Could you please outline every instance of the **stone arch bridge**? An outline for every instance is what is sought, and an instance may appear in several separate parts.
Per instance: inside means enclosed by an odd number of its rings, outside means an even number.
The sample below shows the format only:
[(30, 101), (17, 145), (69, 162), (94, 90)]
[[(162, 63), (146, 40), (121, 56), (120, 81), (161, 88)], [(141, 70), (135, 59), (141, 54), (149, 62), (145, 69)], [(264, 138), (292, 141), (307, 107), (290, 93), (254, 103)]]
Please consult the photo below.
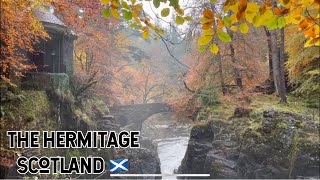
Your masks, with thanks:
[(151, 103), (149, 104), (138, 104), (126, 105), (114, 106), (109, 108), (110, 112), (110, 114), (114, 116), (115, 123), (116, 123), (123, 127), (126, 126), (130, 126), (129, 129), (136, 130), (140, 130), (144, 121), (149, 117), (152, 115), (163, 112), (168, 112), (172, 111), (170, 107), (166, 104), (162, 103)]

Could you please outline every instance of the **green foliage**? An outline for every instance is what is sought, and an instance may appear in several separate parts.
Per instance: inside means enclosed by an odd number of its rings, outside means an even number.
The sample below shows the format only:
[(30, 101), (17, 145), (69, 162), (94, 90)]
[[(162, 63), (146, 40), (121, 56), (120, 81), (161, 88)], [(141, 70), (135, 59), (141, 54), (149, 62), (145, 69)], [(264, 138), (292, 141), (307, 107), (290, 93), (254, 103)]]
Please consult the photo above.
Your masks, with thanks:
[(231, 42), (231, 37), (228, 33), (224, 32), (218, 32), (218, 38), (223, 42)]
[(107, 19), (110, 17), (110, 10), (108, 9), (104, 9), (102, 12), (102, 16)]
[[(28, 122), (30, 126), (28, 127), (31, 127), (31, 123), (33, 122), (33, 126), (40, 118), (44, 119), (46, 115), (47, 115), (51, 112), (48, 111), (50, 105), (46, 95), (45, 91), (23, 91), (22, 90), (20, 94), (14, 94), (10, 91), (8, 91), (4, 94), (7, 94), (2, 98), (8, 100), (6, 101), (2, 101), (3, 106), (1, 106), (2, 108), (2, 114), (3, 114), (5, 118), (14, 122), (24, 124)], [(8, 99), (11, 98), (10, 100)]]
[(80, 98), (76, 99), (75, 100), (74, 92), (56, 89), (57, 90), (49, 91), (48, 90), (48, 94), (55, 107), (61, 106), (62, 108), (60, 109), (64, 112), (61, 112), (61, 113), (65, 122), (68, 122), (67, 126), (74, 126), (73, 122), (74, 122), (78, 125), (82, 124), (83, 123), (92, 127), (96, 126), (95, 121), (105, 115), (109, 114), (109, 111), (103, 101), (100, 100), (95, 98), (91, 98), (88, 96), (84, 96)]
[(279, 101), (279, 97), (273, 95), (269, 95), (263, 94), (264, 95), (255, 96), (251, 97), (252, 101), (251, 105), (250, 106), (258, 112), (262, 112), (263, 111), (271, 108), (277, 110), (289, 111), (298, 113), (311, 115), (315, 117), (315, 118), (319, 118), (319, 111), (316, 107), (318, 106), (319, 102), (316, 97), (313, 101), (305, 98), (297, 97), (292, 94), (287, 94), (288, 103), (287, 105), (283, 105), (278, 103)]
[(215, 87), (212, 85), (208, 86), (210, 87), (205, 87), (201, 88), (197, 95), (197, 96), (204, 106), (206, 107), (219, 104), (217, 93)]
[(167, 17), (168, 16), (170, 12), (170, 8), (164, 8), (161, 12), (161, 16), (163, 17)]
[(176, 16), (176, 24), (178, 25), (182, 25), (184, 22), (184, 18), (180, 16)]
[(160, 5), (160, 0), (153, 0), (153, 4), (155, 8), (158, 8)]

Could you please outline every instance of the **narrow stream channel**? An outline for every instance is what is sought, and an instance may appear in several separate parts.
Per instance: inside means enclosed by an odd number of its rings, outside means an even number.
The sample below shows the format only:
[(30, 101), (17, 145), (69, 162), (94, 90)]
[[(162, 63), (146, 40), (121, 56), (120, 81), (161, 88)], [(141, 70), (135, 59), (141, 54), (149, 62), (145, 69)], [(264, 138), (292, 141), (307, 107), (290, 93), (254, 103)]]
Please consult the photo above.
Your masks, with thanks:
[[(185, 154), (188, 144), (191, 127), (190, 125), (178, 123), (177, 122), (173, 113), (161, 113), (150, 117), (144, 122), (142, 130), (142, 134), (147, 137), (152, 139), (157, 146), (158, 155), (160, 160), (161, 166), (161, 174), (174, 174), (174, 171), (178, 169)], [(165, 178), (168, 179), (168, 177)]]
[(180, 136), (182, 137), (161, 139), (157, 141), (158, 147), (158, 153), (161, 164), (161, 168), (162, 174), (173, 174), (175, 169), (178, 169), (185, 154), (187, 148), (189, 137)]

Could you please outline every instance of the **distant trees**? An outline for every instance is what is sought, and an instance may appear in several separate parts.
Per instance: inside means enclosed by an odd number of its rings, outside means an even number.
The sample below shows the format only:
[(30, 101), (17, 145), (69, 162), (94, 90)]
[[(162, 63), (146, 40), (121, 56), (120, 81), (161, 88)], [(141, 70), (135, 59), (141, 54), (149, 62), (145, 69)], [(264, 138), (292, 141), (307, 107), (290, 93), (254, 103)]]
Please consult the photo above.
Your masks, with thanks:
[[(161, 16), (166, 18), (171, 12), (175, 17), (175, 24), (181, 25), (188, 21), (194, 19), (201, 24), (202, 34), (199, 38), (198, 43), (200, 51), (204, 51), (208, 50), (213, 54), (217, 54), (220, 49), (213, 37), (217, 37), (222, 43), (230, 43), (230, 54), (233, 63), (237, 64), (237, 58), (234, 52), (234, 46), (231, 42), (233, 39), (231, 31), (247, 34), (251, 26), (258, 27), (262, 27), (266, 28), (268, 38), (269, 52), (269, 76), (273, 81), (277, 92), (281, 98), (280, 103), (287, 103), (286, 96), (285, 76), (284, 53), (284, 37), (285, 33), (283, 28), (293, 23), (296, 28), (304, 32), (306, 38), (305, 47), (316, 46), (320, 46), (319, 27), (319, 22), (317, 14), (311, 14), (310, 11), (314, 9), (319, 10), (320, 6), (319, 0), (273, 1), (248, 2), (247, 0), (228, 0), (223, 2), (214, 0), (206, 1), (197, 1), (195, 9), (199, 8), (203, 11), (200, 17), (194, 17), (188, 16), (184, 9), (180, 6), (179, 1), (170, 0), (166, 5), (167, 1), (153, 0), (153, 4), (155, 8), (159, 8), (161, 3), (168, 7), (162, 7)], [(128, 21), (132, 22), (133, 26), (141, 31), (143, 38), (149, 38), (150, 31), (154, 31), (157, 35), (161, 37), (163, 32), (151, 22), (150, 18), (146, 17), (144, 13), (144, 7), (136, 1), (121, 1), (121, 3), (117, 0), (113, 1), (107, 0), (102, 0), (102, 4), (106, 5), (104, 11), (110, 12), (116, 18), (120, 18), (119, 13), (115, 13), (119, 8), (125, 9), (123, 13), (124, 17), (126, 17), (130, 14), (129, 18), (125, 18)], [(243, 88), (241, 74), (238, 67), (233, 68), (237, 86)]]

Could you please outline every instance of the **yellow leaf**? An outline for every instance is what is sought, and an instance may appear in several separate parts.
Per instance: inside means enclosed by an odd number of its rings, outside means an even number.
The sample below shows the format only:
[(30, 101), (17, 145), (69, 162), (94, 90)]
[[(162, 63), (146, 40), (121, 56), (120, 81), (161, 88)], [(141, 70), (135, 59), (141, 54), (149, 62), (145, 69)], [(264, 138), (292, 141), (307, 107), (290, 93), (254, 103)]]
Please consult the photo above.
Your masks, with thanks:
[(275, 16), (271, 10), (267, 10), (262, 14), (257, 14), (253, 19), (253, 24), (255, 27), (259, 27), (263, 25), (269, 24), (272, 21), (274, 21)]
[(111, 8), (111, 13), (113, 16), (114, 17), (117, 19), (120, 19), (120, 15), (118, 11), (117, 10), (117, 9), (111, 7), (110, 10)]
[(137, 14), (135, 13), (137, 12), (132, 12), (132, 15), (135, 21), (139, 24), (141, 24), (141, 23), (140, 19), (139, 19)]
[(314, 31), (316, 35), (316, 37), (319, 37), (320, 35), (320, 29), (319, 25), (314, 25)]
[(208, 23), (214, 21), (212, 19), (208, 19), (208, 18), (203, 17), (199, 19), (200, 23), (203, 24)]
[(305, 49), (307, 47), (316, 46), (320, 46), (320, 38), (310, 38), (304, 45)]
[(314, 0), (313, 5), (312, 3), (313, 7), (315, 7), (316, 9), (320, 9), (320, 0)]
[(267, 21), (272, 19), (274, 14), (273, 13), (271, 10), (267, 10), (263, 13), (262, 17), (263, 15), (264, 20), (266, 20)]
[(126, 3), (128, 2), (122, 1), (121, 2), (122, 7), (126, 9), (130, 9), (130, 6)]
[(198, 40), (198, 45), (200, 46), (204, 46), (210, 43), (213, 37), (211, 36), (201, 36)]
[(138, 14), (140, 14), (140, 11), (144, 9), (143, 8), (141, 4), (138, 4), (133, 6), (133, 11), (134, 11)]
[(238, 22), (238, 20), (236, 16), (236, 14), (233, 14), (230, 16), (231, 24), (234, 24)]
[(225, 5), (223, 8), (224, 12), (228, 12), (230, 10), (235, 13), (239, 12), (238, 11), (238, 6), (239, 2), (237, 1), (236, 3), (228, 5)]
[(252, 14), (248, 13), (250, 14), (246, 13), (245, 16), (246, 20), (250, 23), (253, 23), (253, 20), (256, 15), (255, 13), (250, 13)]
[(237, 26), (231, 26), (230, 29), (231, 30), (235, 32), (239, 29), (238, 28)]
[(219, 47), (214, 43), (210, 45), (210, 50), (213, 54), (217, 54), (219, 50)]
[(239, 12), (238, 11), (239, 2), (234, 3), (236, 4), (230, 6), (230, 10), (235, 13)]
[(184, 10), (178, 7), (176, 8), (174, 8), (177, 13), (182, 16), (184, 16)]
[(144, 39), (148, 39), (149, 37), (149, 31), (147, 27), (145, 27), (143, 28), (142, 37)]
[(260, 8), (259, 5), (253, 2), (249, 2), (247, 5), (246, 13), (249, 14), (253, 14), (257, 13), (257, 12), (259, 9)]
[(214, 35), (214, 30), (212, 29), (207, 29), (209, 30), (205, 30), (203, 34), (205, 36), (210, 36)]
[(100, 0), (101, 3), (105, 5), (106, 5), (112, 0)]
[(243, 22), (245, 23), (241, 23), (239, 27), (241, 33), (245, 34), (248, 33), (249, 29), (249, 25), (248, 27), (247, 23)]

